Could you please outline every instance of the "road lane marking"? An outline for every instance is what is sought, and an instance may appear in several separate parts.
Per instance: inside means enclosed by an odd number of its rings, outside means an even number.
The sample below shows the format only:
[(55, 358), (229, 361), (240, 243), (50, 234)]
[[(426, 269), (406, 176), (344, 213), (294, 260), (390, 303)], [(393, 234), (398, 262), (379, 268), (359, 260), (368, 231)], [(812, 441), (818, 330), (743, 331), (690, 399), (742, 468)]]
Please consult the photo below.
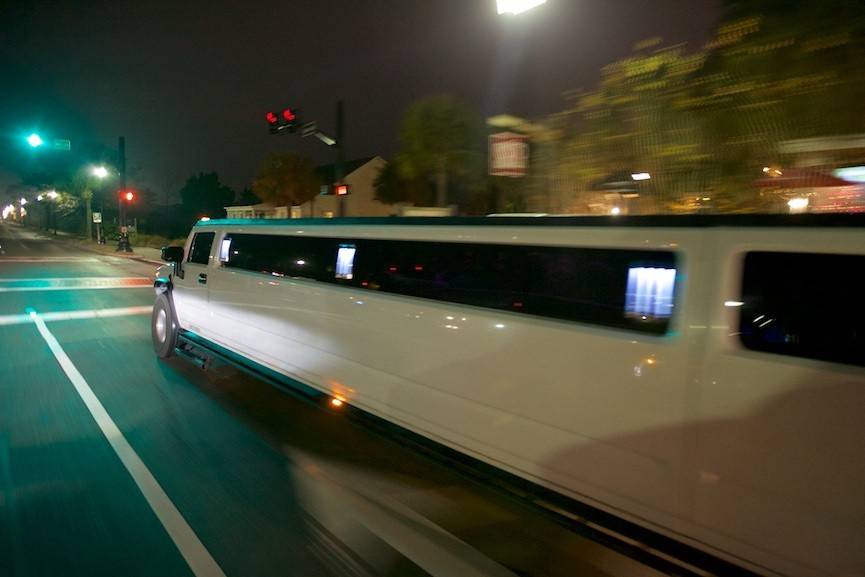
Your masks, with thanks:
[[(134, 307), (126, 307), (106, 309), (77, 310), (45, 313), (39, 316), (47, 323), (59, 321), (89, 319), (100, 318), (105, 318), (151, 314), (152, 310), (152, 306), (138, 306)], [(31, 316), (27, 314), (21, 314), (19, 315), (0, 315), (0, 326), (16, 325), (21, 324), (28, 324), (32, 322)]]
[(19, 292), (71, 290), (130, 289), (152, 287), (153, 280), (146, 277), (64, 277), (62, 278), (28, 278), (20, 279), (16, 278), (6, 279), (0, 279), (0, 292)]
[(128, 442), (84, 378), (77, 369), (54, 336), (49, 330), (42, 317), (34, 311), (30, 311), (29, 315), (44, 340), (83, 401), (100, 429), (136, 484), (194, 574), (198, 577), (226, 577), (223, 572), (144, 463)]

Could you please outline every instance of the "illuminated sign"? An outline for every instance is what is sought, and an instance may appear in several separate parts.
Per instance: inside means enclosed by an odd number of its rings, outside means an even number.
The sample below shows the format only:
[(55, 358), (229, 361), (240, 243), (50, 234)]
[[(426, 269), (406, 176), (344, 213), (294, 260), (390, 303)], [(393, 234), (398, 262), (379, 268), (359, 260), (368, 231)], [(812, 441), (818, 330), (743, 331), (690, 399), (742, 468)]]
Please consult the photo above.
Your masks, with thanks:
[(509, 132), (497, 133), (489, 136), (489, 175), (496, 176), (521, 177), (526, 175), (528, 169), (529, 155), (528, 137), (515, 133)]

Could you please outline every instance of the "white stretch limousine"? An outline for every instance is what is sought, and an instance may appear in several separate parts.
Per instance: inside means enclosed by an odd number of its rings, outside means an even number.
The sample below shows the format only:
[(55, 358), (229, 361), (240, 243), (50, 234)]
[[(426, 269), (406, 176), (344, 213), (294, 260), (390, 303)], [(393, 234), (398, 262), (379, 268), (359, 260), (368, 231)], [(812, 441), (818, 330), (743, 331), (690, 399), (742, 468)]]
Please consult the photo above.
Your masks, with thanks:
[(184, 247), (166, 247), (157, 279), (152, 337), (161, 358), (193, 346), (383, 419), (468, 458), (573, 506), (580, 514), (659, 549), (677, 550), (721, 573), (746, 570), (764, 575), (865, 576), (865, 220), (852, 216), (702, 217), (268, 220), (219, 220), (197, 223)]

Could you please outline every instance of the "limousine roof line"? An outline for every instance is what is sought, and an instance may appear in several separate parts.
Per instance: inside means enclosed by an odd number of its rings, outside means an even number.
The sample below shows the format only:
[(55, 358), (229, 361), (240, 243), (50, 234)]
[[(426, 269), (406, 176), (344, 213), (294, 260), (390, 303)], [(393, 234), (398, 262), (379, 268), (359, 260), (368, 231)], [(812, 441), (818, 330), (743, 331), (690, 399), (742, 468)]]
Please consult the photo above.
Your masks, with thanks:
[(579, 227), (680, 227), (687, 228), (710, 227), (826, 227), (865, 228), (865, 214), (850, 214), (800, 214), (796, 215), (772, 214), (696, 215), (598, 216), (560, 216), (526, 217), (522, 216), (470, 217), (357, 217), (335, 218), (269, 219), (216, 219), (196, 222), (196, 227), (253, 226), (258, 227), (329, 225), (334, 226), (359, 225), (438, 226), (484, 226)]

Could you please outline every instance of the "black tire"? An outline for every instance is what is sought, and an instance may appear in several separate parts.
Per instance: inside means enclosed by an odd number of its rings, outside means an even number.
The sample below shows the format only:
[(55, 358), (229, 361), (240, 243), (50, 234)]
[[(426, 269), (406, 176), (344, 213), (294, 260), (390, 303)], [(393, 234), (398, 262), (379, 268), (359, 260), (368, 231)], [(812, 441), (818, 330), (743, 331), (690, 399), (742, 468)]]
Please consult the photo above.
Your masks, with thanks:
[(168, 358), (174, 356), (178, 333), (178, 324), (173, 309), (172, 303), (170, 297), (166, 292), (157, 296), (153, 309), (151, 323), (151, 327), (152, 339), (154, 350), (159, 358)]

